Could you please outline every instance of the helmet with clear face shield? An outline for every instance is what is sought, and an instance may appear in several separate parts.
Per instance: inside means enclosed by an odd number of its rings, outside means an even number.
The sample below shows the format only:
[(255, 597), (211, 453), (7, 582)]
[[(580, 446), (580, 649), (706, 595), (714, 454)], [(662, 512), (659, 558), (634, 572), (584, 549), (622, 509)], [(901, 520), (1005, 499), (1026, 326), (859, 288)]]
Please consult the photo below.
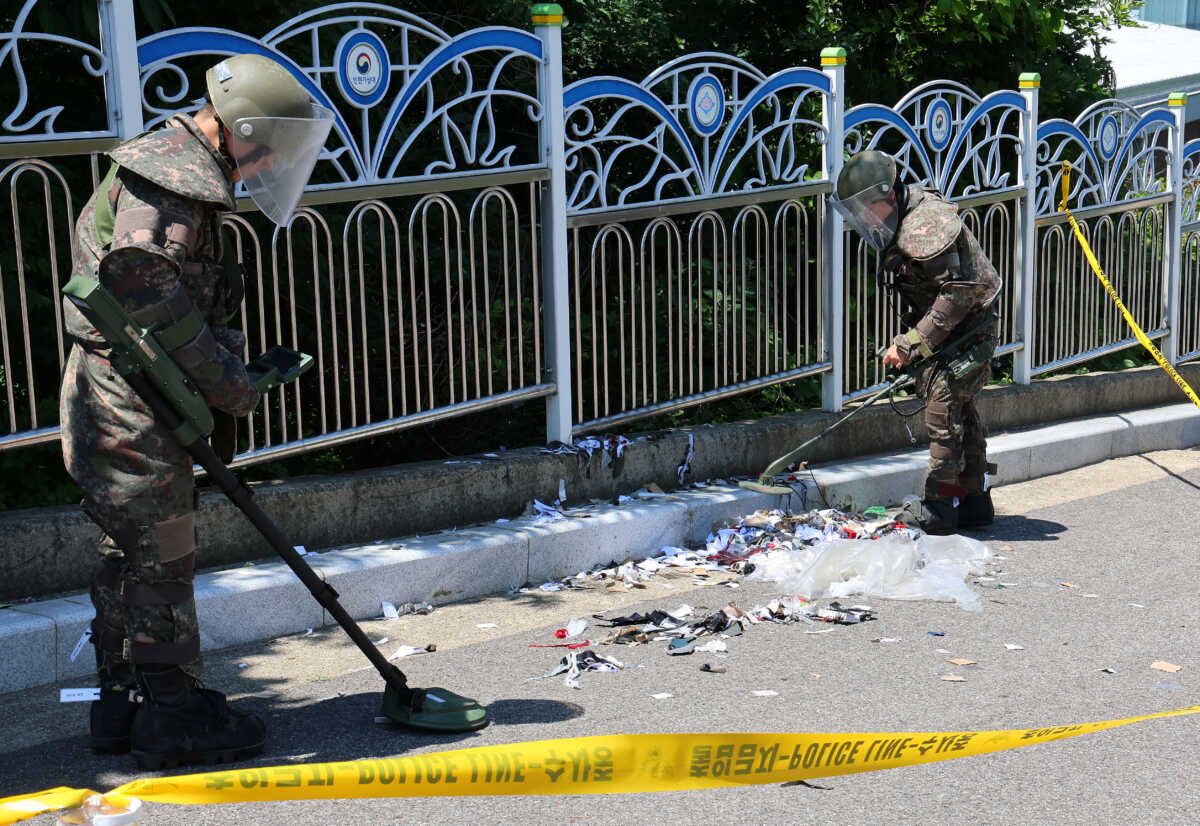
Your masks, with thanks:
[(241, 54), (229, 57), (208, 70), (206, 77), (207, 92), (219, 120), (229, 129), (232, 136), (227, 147), (250, 196), (266, 216), (279, 226), (285, 226), (297, 204), (333, 123), (335, 113), (314, 103), (299, 81), (279, 62), (257, 54)]
[(854, 155), (846, 161), (837, 179), (836, 197), (831, 197), (831, 203), (864, 240), (878, 251), (883, 251), (891, 244), (897, 232), (900, 220), (899, 209), (894, 191), (897, 169), (894, 159), (885, 153), (873, 150), (867, 150)]

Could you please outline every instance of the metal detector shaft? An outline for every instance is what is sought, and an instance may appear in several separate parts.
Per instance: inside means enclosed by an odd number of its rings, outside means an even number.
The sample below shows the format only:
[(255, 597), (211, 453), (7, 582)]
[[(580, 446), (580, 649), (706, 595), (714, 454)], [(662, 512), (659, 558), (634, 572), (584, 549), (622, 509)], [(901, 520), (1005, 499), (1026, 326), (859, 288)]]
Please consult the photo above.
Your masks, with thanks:
[[(340, 604), (337, 592), (318, 576), (287, 540), (276, 525), (254, 501), (252, 493), (223, 463), (206, 440), (202, 436), (183, 446), (236, 507), (240, 509), (323, 607), (328, 611), (374, 666), (386, 682), (404, 697), (409, 691), (404, 674), (382, 654)], [(183, 421), (143, 372), (135, 371), (124, 377), (128, 383), (151, 408), (157, 420), (169, 430), (177, 429)]]
[(770, 464), (759, 477), (760, 483), (764, 483), (784, 469), (807, 448), (824, 437), (865, 408), (869, 407), (874, 401), (914, 380), (912, 376), (907, 373), (897, 378), (892, 383), (878, 391), (859, 404), (855, 409), (830, 425), (818, 434)]

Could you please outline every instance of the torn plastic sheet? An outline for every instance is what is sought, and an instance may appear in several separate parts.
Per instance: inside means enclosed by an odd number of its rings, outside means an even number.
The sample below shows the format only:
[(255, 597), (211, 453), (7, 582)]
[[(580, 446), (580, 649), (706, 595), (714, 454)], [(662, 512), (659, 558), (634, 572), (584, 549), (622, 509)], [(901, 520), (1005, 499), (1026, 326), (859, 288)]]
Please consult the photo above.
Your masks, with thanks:
[(624, 668), (624, 664), (613, 658), (601, 656), (589, 649), (578, 651), (571, 651), (563, 658), (555, 669), (541, 677), (532, 677), (531, 680), (546, 679), (565, 673), (564, 685), (577, 689), (581, 688), (579, 677), (584, 671), (603, 672), (615, 672)]
[(887, 599), (953, 601), (967, 611), (983, 610), (979, 597), (964, 580), (968, 574), (982, 574), (992, 554), (982, 542), (961, 535), (941, 536), (920, 535), (915, 540), (902, 531), (876, 539), (827, 539), (799, 549), (769, 551), (756, 557), (757, 568), (748, 578), (777, 582), (787, 590), (811, 599), (866, 594)]

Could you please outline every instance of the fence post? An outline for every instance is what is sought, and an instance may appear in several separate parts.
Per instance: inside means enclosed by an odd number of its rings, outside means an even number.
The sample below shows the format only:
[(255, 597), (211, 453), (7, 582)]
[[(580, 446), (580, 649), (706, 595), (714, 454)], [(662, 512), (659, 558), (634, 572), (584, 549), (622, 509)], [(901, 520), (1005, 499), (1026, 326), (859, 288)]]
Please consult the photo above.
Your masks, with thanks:
[(1171, 132), (1167, 184), (1174, 198), (1167, 204), (1164, 226), (1165, 235), (1163, 311), (1168, 333), (1161, 342), (1163, 356), (1172, 364), (1177, 363), (1179, 357), (1181, 294), (1183, 186), (1183, 138), (1187, 93), (1177, 92), (1169, 95), (1168, 102), (1169, 110), (1174, 121), (1174, 128)]
[(143, 131), (143, 122), (140, 85), (140, 68), (138, 59), (133, 0), (98, 0), (97, 8), (101, 35), (101, 51), (113, 67), (106, 79), (106, 95), (110, 123), (122, 140), (130, 139)]
[(557, 385), (556, 394), (547, 398), (546, 423), (547, 441), (571, 442), (573, 422), (570, 360), (568, 282), (568, 258), (566, 216), (565, 122), (563, 101), (561, 30), (563, 23), (563, 9), (553, 2), (533, 5), (531, 12), (535, 33), (543, 43), (544, 53), (538, 72), (538, 86), (542, 107), (539, 135), (541, 157), (549, 167), (549, 179), (544, 186), (541, 204), (541, 253), (546, 374)]
[[(837, 211), (830, 208), (826, 199), (822, 201), (823, 219), (822, 255), (824, 266), (818, 277), (823, 278), (824, 296), (822, 308), (824, 327), (823, 356), (831, 362), (831, 370), (822, 375), (822, 409), (834, 412), (842, 410), (844, 388), (844, 240), (843, 220)], [(822, 72), (830, 79), (830, 93), (826, 96), (822, 114), (826, 137), (822, 150), (824, 172), (834, 190), (843, 162), (844, 84), (846, 53), (842, 47), (824, 48), (821, 53)]]
[(1021, 171), (1024, 190), (1016, 223), (1018, 239), (1014, 285), (1016, 292), (1013, 305), (1017, 338), (1023, 345), (1013, 353), (1013, 380), (1019, 384), (1029, 384), (1032, 377), (1035, 332), (1033, 319), (1035, 294), (1037, 233), (1036, 226), (1037, 148), (1038, 109), (1040, 73), (1022, 73), (1019, 77), (1019, 92), (1025, 100), (1026, 111), (1020, 121), (1019, 136), (1021, 151)]

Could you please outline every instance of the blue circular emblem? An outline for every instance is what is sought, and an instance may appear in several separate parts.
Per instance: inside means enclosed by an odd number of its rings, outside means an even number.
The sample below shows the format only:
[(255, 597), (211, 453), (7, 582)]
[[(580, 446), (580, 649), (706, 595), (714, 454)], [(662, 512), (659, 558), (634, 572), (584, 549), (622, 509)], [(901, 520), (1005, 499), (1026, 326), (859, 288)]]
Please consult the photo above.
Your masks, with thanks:
[(713, 135), (720, 127), (725, 111), (725, 98), (723, 89), (716, 77), (709, 73), (704, 73), (695, 78), (689, 87), (688, 96), (688, 106), (689, 118), (694, 129), (704, 136)]
[(952, 113), (949, 104), (943, 99), (939, 98), (931, 103), (926, 113), (926, 129), (931, 147), (937, 151), (944, 149), (950, 141), (952, 130)]
[(348, 33), (339, 41), (335, 54), (336, 78), (339, 91), (350, 104), (359, 108), (369, 108), (378, 102), (386, 93), (390, 77), (390, 64), (385, 46), (377, 36), (365, 29), (357, 29)]
[(1117, 148), (1119, 133), (1119, 129), (1115, 117), (1109, 114), (1101, 121), (1099, 129), (1099, 149), (1102, 156), (1106, 159), (1110, 159), (1115, 155)]

